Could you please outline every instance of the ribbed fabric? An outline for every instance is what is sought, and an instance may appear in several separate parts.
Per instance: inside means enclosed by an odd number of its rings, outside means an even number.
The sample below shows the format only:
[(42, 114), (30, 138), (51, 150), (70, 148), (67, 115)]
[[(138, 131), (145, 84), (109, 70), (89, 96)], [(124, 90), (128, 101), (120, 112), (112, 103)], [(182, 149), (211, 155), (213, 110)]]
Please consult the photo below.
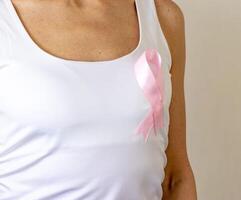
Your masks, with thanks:
[[(161, 185), (165, 176), (164, 171), (167, 162), (165, 152), (168, 143), (169, 109), (171, 97), (171, 56), (168, 46), (157, 17), (154, 0), (135, 0), (138, 15), (140, 39), (137, 47), (128, 54), (113, 60), (91, 62), (68, 60), (52, 55), (43, 50), (31, 39), (20, 20), (10, 0), (0, 0), (0, 200), (161, 200), (163, 193)], [(159, 130), (158, 135), (151, 134), (146, 144), (141, 135), (134, 135), (134, 130), (151, 108), (136, 80), (133, 65), (146, 48), (157, 48), (162, 58), (162, 68), (165, 82), (164, 115), (164, 127)]]

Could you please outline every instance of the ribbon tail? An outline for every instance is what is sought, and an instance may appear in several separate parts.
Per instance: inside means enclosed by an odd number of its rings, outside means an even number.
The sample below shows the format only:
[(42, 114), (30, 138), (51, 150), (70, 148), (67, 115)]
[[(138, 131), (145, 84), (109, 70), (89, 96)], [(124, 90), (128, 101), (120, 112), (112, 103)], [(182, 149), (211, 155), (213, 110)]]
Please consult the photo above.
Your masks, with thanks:
[(162, 107), (160, 107), (160, 108), (154, 111), (153, 114), (154, 125), (155, 135), (157, 135), (158, 129), (162, 128), (163, 126), (163, 118)]
[(151, 111), (142, 121), (135, 130), (135, 133), (138, 134), (143, 134), (146, 139), (150, 133), (150, 129), (153, 125), (153, 114)]

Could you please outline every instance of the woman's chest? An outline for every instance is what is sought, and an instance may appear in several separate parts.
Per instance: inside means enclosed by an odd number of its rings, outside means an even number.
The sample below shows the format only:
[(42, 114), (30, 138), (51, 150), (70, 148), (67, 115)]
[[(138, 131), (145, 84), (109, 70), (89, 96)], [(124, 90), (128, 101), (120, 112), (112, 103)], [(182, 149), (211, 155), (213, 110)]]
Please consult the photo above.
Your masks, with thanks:
[[(42, 49), (52, 55), (69, 60), (95, 61), (108, 60), (114, 59), (126, 54), (136, 47), (138, 42), (138, 22), (135, 15), (131, 14), (133, 11), (132, 7), (123, 4), (116, 6), (109, 5), (109, 7), (99, 6), (94, 9), (92, 4), (88, 5), (62, 6), (64, 5), (48, 2), (47, 4), (43, 2), (32, 3), (26, 7), (24, 3), (18, 3), (14, 5), (18, 11), (19, 17), (21, 16), (21, 21), (32, 40)], [(123, 14), (125, 8), (125, 16)]]
[(47, 126), (68, 126), (82, 122), (114, 123), (122, 123), (140, 120), (145, 115), (149, 108), (149, 104), (142, 92), (136, 80), (132, 64), (114, 66), (102, 65), (91, 68), (91, 66), (71, 66), (48, 64), (39, 62), (32, 65), (29, 63), (13, 63), (1, 71), (0, 76), (0, 109), (7, 113), (7, 114), (25, 122)]

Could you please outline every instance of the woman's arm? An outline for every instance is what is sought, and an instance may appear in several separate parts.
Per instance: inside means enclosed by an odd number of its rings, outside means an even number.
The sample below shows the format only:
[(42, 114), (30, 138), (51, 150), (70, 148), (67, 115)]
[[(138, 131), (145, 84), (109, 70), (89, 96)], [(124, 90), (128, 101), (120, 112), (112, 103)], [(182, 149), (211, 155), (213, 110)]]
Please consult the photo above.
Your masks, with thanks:
[(157, 6), (158, 17), (164, 33), (167, 39), (170, 49), (172, 57), (172, 64), (171, 68), (172, 80), (172, 98), (170, 108), (169, 143), (166, 151), (167, 157), (167, 165), (165, 169), (165, 178), (162, 186), (163, 188), (163, 200), (196, 200), (197, 198), (195, 182), (194, 177), (188, 158), (186, 146), (186, 130), (185, 107), (184, 86), (185, 56), (185, 33), (184, 16), (179, 6), (170, 0), (155, 0), (156, 8)]

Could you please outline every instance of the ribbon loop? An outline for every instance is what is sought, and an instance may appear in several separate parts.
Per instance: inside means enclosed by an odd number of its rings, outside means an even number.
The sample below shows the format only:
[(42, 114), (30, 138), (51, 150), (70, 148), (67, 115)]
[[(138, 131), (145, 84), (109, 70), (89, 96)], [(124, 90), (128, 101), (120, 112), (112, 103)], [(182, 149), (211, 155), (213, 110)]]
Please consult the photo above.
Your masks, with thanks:
[(164, 83), (161, 65), (161, 57), (159, 53), (156, 49), (147, 48), (139, 58), (135, 64), (134, 67), (136, 78), (139, 85), (142, 89), (144, 94), (147, 98), (151, 105), (151, 109), (147, 116), (142, 120), (138, 126), (135, 131), (136, 134), (143, 134), (146, 142), (149, 136), (152, 127), (156, 136), (158, 129), (163, 127), (163, 105), (164, 87)]

